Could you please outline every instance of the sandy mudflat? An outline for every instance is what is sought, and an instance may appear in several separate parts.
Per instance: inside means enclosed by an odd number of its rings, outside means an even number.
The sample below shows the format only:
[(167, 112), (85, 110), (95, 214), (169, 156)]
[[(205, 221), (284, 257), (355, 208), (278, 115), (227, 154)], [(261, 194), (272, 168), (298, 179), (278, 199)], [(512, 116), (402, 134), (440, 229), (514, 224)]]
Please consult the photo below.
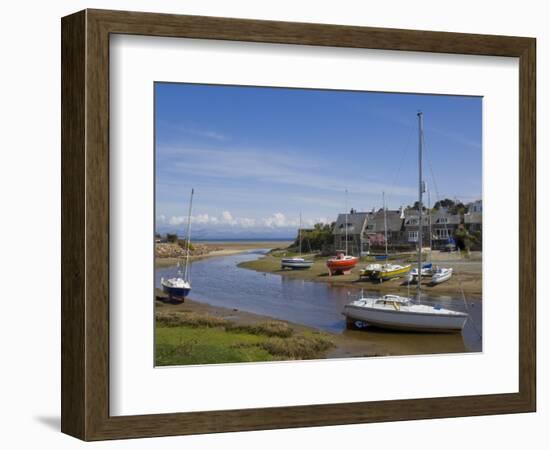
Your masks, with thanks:
[[(317, 257), (313, 255), (303, 255), (315, 262), (309, 270), (295, 270), (281, 269), (280, 256), (267, 255), (256, 260), (240, 263), (238, 267), (264, 272), (276, 274), (294, 279), (321, 282), (325, 282), (335, 286), (343, 286), (387, 293), (398, 293), (402, 295), (408, 295), (415, 292), (416, 284), (407, 285), (403, 277), (390, 280), (380, 283), (367, 280), (359, 280), (359, 271), (369, 262), (359, 262), (350, 274), (330, 276), (326, 265), (327, 257)], [(468, 298), (480, 299), (482, 294), (482, 264), (481, 259), (467, 260), (460, 260), (448, 254), (442, 253), (434, 257), (433, 263), (446, 267), (452, 267), (454, 271), (453, 277), (448, 281), (431, 287), (428, 279), (422, 281), (422, 290), (427, 294), (460, 296), (462, 290)], [(409, 264), (413, 263), (395, 261), (396, 263)]]

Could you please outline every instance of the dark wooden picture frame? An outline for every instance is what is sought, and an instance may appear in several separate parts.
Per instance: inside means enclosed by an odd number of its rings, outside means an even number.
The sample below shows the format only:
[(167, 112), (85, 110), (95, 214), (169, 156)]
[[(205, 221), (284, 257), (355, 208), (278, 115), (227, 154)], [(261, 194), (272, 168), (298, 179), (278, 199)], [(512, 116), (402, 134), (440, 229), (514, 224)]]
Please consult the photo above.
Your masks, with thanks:
[[(526, 412), (535, 411), (536, 403), (536, 160), (535, 83), (536, 39), (530, 38), (342, 26), (97, 10), (87, 10), (62, 18), (62, 365), (62, 432), (87, 440), (192, 434), (436, 418)], [(531, 270), (519, 270), (519, 392), (502, 394), (249, 409), (131, 416), (109, 416), (109, 38), (110, 34), (123, 34), (273, 43), (513, 57), (519, 58), (519, 150), (520, 176), (519, 199), (520, 266), (528, 266)]]

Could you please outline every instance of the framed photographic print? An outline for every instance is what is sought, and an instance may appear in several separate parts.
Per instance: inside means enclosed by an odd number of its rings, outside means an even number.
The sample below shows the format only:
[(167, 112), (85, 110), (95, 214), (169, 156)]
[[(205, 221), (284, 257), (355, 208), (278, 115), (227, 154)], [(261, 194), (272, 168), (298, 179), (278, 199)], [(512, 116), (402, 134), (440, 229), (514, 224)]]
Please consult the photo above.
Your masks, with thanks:
[(535, 216), (535, 38), (526, 38), (98, 10), (85, 10), (62, 19), (62, 431), (85, 440), (192, 434), (535, 411)]

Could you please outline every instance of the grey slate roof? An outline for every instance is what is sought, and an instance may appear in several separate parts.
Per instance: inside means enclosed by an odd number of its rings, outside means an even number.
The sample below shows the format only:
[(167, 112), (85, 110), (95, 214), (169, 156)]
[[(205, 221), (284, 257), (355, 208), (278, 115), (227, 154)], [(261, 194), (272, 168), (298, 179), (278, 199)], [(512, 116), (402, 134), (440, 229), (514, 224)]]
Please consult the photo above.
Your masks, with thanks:
[[(443, 209), (432, 211), (431, 216), (432, 226), (443, 225), (459, 225), (461, 222), (461, 216), (458, 214), (450, 214), (447, 210)], [(415, 209), (409, 209), (405, 211), (405, 227), (410, 226), (417, 226), (417, 224), (408, 223), (412, 219), (416, 219), (418, 222), (418, 211)], [(426, 226), (429, 224), (427, 212), (425, 211), (423, 214), (423, 225)], [(445, 222), (441, 219), (445, 219), (448, 221)]]
[[(384, 233), (384, 213), (383, 209), (379, 209), (379, 210), (373, 213), (368, 213), (367, 224), (367, 233)], [(387, 232), (397, 232), (401, 230), (402, 226), (401, 212), (398, 210), (387, 210), (386, 214)]]
[[(362, 232), (368, 213), (364, 212), (356, 212), (352, 213), (347, 213), (347, 222), (348, 226), (347, 233), (350, 234), (359, 234)], [(333, 231), (333, 235), (345, 235), (346, 233), (345, 222), (346, 224), (346, 214), (339, 214)]]

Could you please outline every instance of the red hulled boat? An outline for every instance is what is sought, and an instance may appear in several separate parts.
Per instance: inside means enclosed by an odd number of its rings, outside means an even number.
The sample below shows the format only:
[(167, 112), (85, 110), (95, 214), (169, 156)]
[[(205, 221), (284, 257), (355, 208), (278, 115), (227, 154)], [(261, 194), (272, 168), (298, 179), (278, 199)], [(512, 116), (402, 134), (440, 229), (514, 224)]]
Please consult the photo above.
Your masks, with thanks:
[(348, 272), (358, 263), (359, 259), (358, 257), (347, 255), (342, 251), (337, 251), (336, 256), (333, 257), (327, 260), (326, 264), (328, 268), (331, 275), (343, 274)]

